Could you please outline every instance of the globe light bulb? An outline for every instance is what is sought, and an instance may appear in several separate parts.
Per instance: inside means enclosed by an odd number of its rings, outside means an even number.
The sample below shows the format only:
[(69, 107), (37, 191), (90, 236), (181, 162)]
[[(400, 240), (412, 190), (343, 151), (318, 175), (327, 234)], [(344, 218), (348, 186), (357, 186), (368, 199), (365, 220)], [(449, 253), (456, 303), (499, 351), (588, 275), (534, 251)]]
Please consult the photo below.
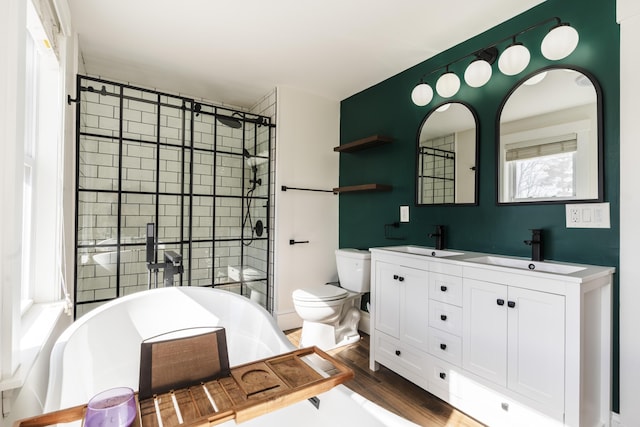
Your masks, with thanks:
[(411, 98), (414, 104), (418, 106), (424, 106), (428, 104), (432, 100), (433, 96), (433, 89), (427, 84), (422, 82), (417, 85), (413, 89), (411, 94)]
[(464, 75), (465, 82), (471, 87), (477, 88), (482, 86), (486, 84), (490, 79), (492, 75), (492, 68), (490, 64), (486, 61), (481, 59), (477, 59), (470, 63), (466, 69)]
[(498, 62), (498, 67), (503, 74), (511, 76), (520, 73), (528, 66), (530, 59), (530, 54), (528, 49), (523, 44), (515, 42), (507, 48), (500, 56)]
[(541, 51), (544, 57), (550, 60), (559, 60), (565, 58), (573, 52), (577, 46), (579, 40), (579, 36), (577, 30), (565, 23), (561, 23), (550, 30), (543, 40), (541, 46)]
[(458, 91), (460, 87), (460, 79), (455, 73), (451, 72), (446, 72), (437, 80), (436, 85), (436, 91), (440, 96), (444, 98), (448, 98), (454, 96)]

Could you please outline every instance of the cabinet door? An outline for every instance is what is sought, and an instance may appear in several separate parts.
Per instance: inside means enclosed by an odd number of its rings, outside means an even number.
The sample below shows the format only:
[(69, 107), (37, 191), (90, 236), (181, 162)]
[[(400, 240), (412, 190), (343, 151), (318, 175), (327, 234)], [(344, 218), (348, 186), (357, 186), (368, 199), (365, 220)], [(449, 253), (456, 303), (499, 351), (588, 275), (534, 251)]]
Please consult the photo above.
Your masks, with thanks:
[(401, 313), (400, 340), (421, 350), (428, 351), (428, 306), (429, 302), (428, 295), (429, 286), (428, 281), (428, 271), (405, 267), (401, 267), (399, 271), (399, 279), (404, 279), (400, 282), (403, 287)]
[(376, 282), (374, 307), (375, 317), (375, 328), (378, 330), (396, 338), (400, 337), (400, 317), (401, 283), (398, 279), (398, 267), (391, 264), (380, 262), (376, 262), (375, 279)]
[(564, 393), (565, 333), (565, 317), (564, 296), (524, 289), (510, 287), (508, 316), (509, 320), (508, 357), (508, 388), (542, 403), (549, 407), (562, 406)]
[(507, 368), (507, 286), (470, 279), (463, 279), (463, 367), (476, 374), (503, 386), (506, 386)]

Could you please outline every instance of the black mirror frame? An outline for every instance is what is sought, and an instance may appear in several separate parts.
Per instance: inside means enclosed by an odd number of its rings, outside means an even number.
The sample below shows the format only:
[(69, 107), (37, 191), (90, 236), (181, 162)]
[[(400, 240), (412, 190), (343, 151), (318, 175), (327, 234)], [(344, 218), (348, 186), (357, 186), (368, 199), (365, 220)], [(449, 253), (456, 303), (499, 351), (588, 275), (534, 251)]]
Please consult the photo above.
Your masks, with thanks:
[[(449, 100), (436, 105), (427, 113), (419, 125), (416, 140), (416, 150), (414, 151), (416, 155), (414, 172), (415, 180), (414, 197), (415, 199), (414, 203), (416, 207), (445, 206), (477, 206), (479, 203), (479, 162), (480, 157), (479, 153), (480, 149), (480, 122), (477, 114), (474, 108), (469, 104), (463, 101), (457, 100)], [(418, 183), (419, 163), (420, 159), (419, 154), (420, 135), (425, 124), (431, 115), (439, 108), (446, 104), (455, 104), (453, 103), (461, 104), (469, 110), (475, 122), (475, 172), (474, 195), (474, 201), (467, 203), (437, 203), (431, 204), (419, 203), (419, 198), (418, 191), (419, 187)]]
[[(496, 205), (501, 206), (518, 206), (564, 204), (583, 203), (596, 203), (604, 201), (604, 152), (603, 99), (601, 86), (595, 76), (583, 68), (567, 64), (557, 64), (540, 68), (526, 75), (515, 84), (503, 98), (497, 111), (495, 126), (495, 170), (495, 185), (494, 185)], [(498, 167), (500, 159), (501, 125), (500, 121), (504, 107), (513, 93), (529, 79), (534, 76), (543, 72), (553, 70), (565, 70), (568, 69), (581, 73), (591, 81), (596, 93), (597, 138), (598, 138), (597, 149), (598, 159), (597, 163), (598, 173), (598, 195), (596, 198), (584, 199), (534, 201), (528, 202), (500, 202), (500, 175), (498, 171)]]

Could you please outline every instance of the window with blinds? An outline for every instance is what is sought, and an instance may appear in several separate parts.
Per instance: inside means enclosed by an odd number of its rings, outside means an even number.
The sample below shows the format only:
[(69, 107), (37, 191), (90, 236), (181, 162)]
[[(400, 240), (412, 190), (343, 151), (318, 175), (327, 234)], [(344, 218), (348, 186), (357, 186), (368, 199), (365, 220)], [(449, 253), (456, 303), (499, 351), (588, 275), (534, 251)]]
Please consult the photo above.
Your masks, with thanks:
[(533, 142), (515, 144), (506, 147), (505, 156), (510, 182), (510, 197), (511, 201), (536, 200), (555, 200), (565, 198), (572, 198), (576, 196), (576, 166), (577, 138), (576, 134), (571, 134)]
[(505, 155), (506, 161), (510, 161), (534, 158), (539, 157), (556, 155), (562, 153), (577, 152), (577, 139), (575, 134), (568, 139), (555, 142), (511, 148), (512, 149), (507, 148)]

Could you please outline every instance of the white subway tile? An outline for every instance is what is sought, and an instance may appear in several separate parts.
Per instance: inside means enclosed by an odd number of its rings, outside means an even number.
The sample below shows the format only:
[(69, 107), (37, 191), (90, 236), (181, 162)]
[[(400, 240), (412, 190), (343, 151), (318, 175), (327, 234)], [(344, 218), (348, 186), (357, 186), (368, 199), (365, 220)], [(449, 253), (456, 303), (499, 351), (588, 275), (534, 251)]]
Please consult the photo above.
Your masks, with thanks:
[(106, 117), (99, 117), (99, 127), (101, 130), (105, 130), (118, 131), (119, 129), (119, 121), (120, 120)]
[(155, 131), (155, 125), (151, 124), (135, 122), (127, 122), (127, 131), (130, 133), (138, 134), (151, 137), (156, 136)]

